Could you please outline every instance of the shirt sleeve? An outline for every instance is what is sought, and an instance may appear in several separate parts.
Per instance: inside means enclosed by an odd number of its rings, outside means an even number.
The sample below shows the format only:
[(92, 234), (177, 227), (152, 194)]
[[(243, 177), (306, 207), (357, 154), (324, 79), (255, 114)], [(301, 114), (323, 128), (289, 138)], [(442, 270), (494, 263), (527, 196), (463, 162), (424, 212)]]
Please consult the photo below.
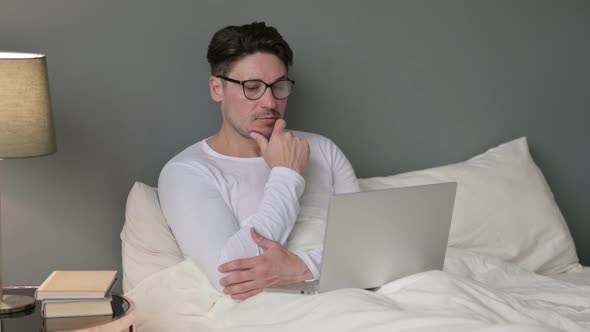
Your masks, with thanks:
[(306, 251), (293, 252), (298, 256), (306, 265), (312, 274), (313, 275), (313, 279), (307, 281), (319, 280), (321, 263), (322, 260), (323, 250), (318, 248), (319, 249), (313, 249)]
[(173, 163), (165, 166), (160, 175), (158, 186), (160, 202), (163, 213), (185, 257), (190, 257), (206, 274), (213, 285), (220, 290), (219, 279), (225, 275), (217, 271), (219, 265), (235, 259), (253, 257), (262, 253), (249, 234), (252, 226), (263, 236), (279, 242), (284, 245), (288, 236), (292, 229), (299, 211), (299, 199), (305, 187), (305, 181), (301, 175), (290, 169), (282, 167), (273, 168), (266, 183), (262, 200), (257, 212), (247, 220), (247, 227), (241, 228), (232, 211), (223, 198), (214, 180), (202, 166), (188, 163)]
[(339, 194), (356, 192), (360, 191), (357, 177), (351, 164), (344, 154), (337, 145), (330, 141), (331, 145), (330, 151), (331, 151), (332, 172), (334, 188), (334, 193)]

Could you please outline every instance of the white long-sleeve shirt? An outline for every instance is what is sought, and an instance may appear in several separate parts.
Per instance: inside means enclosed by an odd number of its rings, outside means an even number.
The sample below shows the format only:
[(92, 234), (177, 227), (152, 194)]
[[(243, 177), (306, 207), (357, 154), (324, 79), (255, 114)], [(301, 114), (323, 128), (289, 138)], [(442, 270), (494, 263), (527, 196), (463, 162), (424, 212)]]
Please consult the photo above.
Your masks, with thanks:
[[(208, 276), (211, 283), (220, 289), (219, 281), (224, 275), (217, 271), (219, 265), (235, 259), (253, 257), (263, 253), (250, 236), (249, 230), (252, 226), (264, 237), (277, 241), (284, 245), (295, 223), (301, 205), (327, 209), (331, 194), (359, 191), (358, 182), (350, 163), (341, 151), (331, 140), (316, 134), (293, 131), (295, 135), (307, 141), (310, 146), (310, 159), (303, 177), (289, 168), (281, 167), (270, 168), (262, 157), (242, 158), (227, 156), (216, 152), (203, 140), (187, 148), (169, 161), (162, 170), (158, 182), (160, 203), (165, 217), (185, 257), (191, 257)], [(322, 255), (321, 250), (311, 250), (306, 252), (296, 252), (317, 279)]]

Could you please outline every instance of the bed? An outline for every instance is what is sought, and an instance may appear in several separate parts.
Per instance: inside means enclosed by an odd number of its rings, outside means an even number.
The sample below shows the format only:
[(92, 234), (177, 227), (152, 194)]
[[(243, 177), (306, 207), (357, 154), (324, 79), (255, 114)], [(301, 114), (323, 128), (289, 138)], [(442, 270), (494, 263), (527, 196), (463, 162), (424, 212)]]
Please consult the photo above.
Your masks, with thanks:
[[(566, 223), (542, 174), (530, 155), (526, 138), (520, 138), (495, 147), (464, 162), (396, 175), (359, 179), (361, 190), (368, 190), (452, 181), (458, 182), (458, 186), (444, 270), (423, 272), (390, 282), (375, 292), (353, 289), (344, 289), (313, 296), (273, 293), (263, 293), (244, 301), (234, 301), (220, 293), (210, 285), (205, 276), (191, 260), (183, 257), (160, 211), (156, 189), (137, 182), (128, 195), (125, 226), (121, 232), (124, 292), (137, 304), (137, 326), (140, 331), (458, 331), (590, 331), (590, 268), (579, 265), (574, 244)], [(287, 246), (294, 251), (299, 246), (322, 245), (323, 225), (319, 212), (303, 207)]]

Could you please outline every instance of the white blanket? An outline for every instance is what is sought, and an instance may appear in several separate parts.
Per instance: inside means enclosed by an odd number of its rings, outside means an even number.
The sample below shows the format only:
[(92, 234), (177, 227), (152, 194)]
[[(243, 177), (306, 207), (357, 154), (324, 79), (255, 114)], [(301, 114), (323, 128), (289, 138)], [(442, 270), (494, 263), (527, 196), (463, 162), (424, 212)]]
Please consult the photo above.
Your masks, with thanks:
[[(498, 259), (449, 248), (445, 263), (445, 271), (427, 271), (391, 282), (376, 292), (353, 289), (344, 289), (317, 295), (302, 295), (271, 293), (262, 293), (240, 303), (219, 292), (208, 282), (207, 278), (190, 259), (148, 277), (126, 294), (136, 302), (137, 325), (139, 331), (206, 331), (213, 330), (236, 331), (433, 331), (590, 331), (590, 287), (578, 286), (532, 273)], [(322, 225), (311, 213), (299, 223), (289, 244), (290, 248), (302, 246), (312, 247), (324, 237)], [(306, 234), (305, 241), (297, 237)]]

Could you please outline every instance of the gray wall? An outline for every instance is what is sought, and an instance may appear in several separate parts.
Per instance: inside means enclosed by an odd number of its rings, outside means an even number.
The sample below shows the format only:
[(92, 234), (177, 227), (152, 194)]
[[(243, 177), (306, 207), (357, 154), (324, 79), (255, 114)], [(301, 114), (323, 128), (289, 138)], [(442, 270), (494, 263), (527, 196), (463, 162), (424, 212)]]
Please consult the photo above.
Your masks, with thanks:
[(521, 136), (529, 136), (533, 154), (548, 179), (572, 231), (583, 263), (590, 266), (590, 178), (586, 175), (590, 160), (586, 147), (590, 139), (588, 123), (590, 63), (590, 1), (539, 0), (503, 1), (273, 1), (3, 0), (0, 4), (0, 49), (47, 53), (59, 152), (49, 157), (0, 161), (4, 271), (6, 284), (36, 284), (52, 270), (72, 268), (121, 268), (119, 233), (123, 223), (126, 194), (136, 179), (155, 186), (159, 170), (168, 159), (188, 145), (218, 130), (220, 120), (219, 111), (208, 95), (208, 67), (204, 56), (211, 34), (225, 25), (264, 20), (280, 29), (295, 51), (295, 64), (290, 75), (298, 82), (290, 102), (287, 121), (291, 128), (317, 132), (333, 138), (347, 154), (360, 177), (386, 175), (460, 161), (497, 144)]

